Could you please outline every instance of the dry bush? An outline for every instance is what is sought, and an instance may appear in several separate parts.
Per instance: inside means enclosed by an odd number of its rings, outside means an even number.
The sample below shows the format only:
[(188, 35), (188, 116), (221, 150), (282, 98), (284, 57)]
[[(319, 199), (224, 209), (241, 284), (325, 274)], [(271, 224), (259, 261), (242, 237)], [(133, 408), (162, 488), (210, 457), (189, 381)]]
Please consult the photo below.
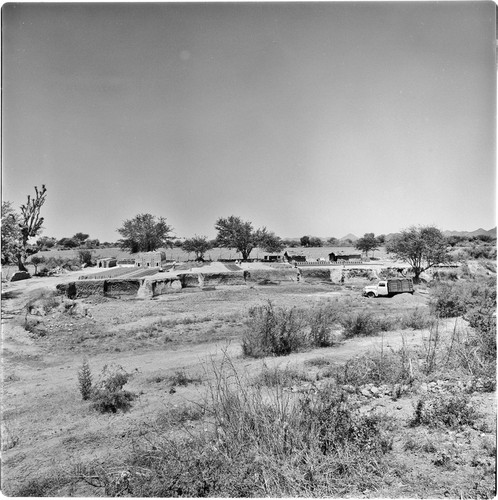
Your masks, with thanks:
[(278, 367), (270, 368), (265, 364), (262, 371), (253, 379), (253, 384), (256, 386), (278, 387), (276, 386), (287, 387), (304, 381), (309, 382), (309, 379), (303, 371), (288, 367), (282, 368), (284, 369)]
[(328, 374), (333, 376), (337, 384), (344, 385), (351, 385), (356, 387), (368, 384), (372, 384), (379, 385), (384, 384), (391, 385), (410, 386), (418, 376), (418, 371), (417, 364), (413, 361), (418, 356), (413, 352), (404, 345), (399, 350), (382, 350), (375, 352), (366, 353), (365, 355), (348, 360), (343, 366), (335, 367)]
[(310, 328), (309, 335), (309, 342), (312, 347), (328, 347), (337, 343), (337, 336), (334, 335), (333, 328), (338, 322), (340, 317), (340, 310), (338, 304), (327, 303), (312, 307), (308, 313), (308, 324)]
[(254, 497), (339, 496), (379, 486), (385, 466), (382, 456), (390, 450), (391, 441), (388, 436), (391, 420), (379, 414), (362, 415), (356, 405), (330, 388), (307, 393), (299, 397), (283, 390), (282, 386), (252, 386), (249, 380), (237, 373), (229, 359), (225, 358), (221, 365), (213, 366), (214, 375), (209, 387), (209, 396), (205, 403), (206, 415), (199, 432), (192, 430), (184, 434), (162, 432), (135, 451), (130, 461), (131, 466), (148, 474), (133, 476), (130, 482), (134, 496), (164, 497), (181, 496)]
[(413, 427), (423, 425), (432, 427), (445, 426), (451, 428), (458, 428), (464, 426), (472, 426), (481, 415), (475, 410), (468, 394), (447, 393), (429, 396), (418, 400), (413, 417), (409, 424)]
[(253, 307), (249, 311), (249, 316), (246, 322), (246, 328), (243, 335), (242, 342), (243, 355), (247, 356), (256, 357), (262, 357), (271, 355), (280, 356), (286, 355), (299, 350), (308, 344), (304, 329), (306, 322), (305, 314), (302, 310), (295, 308), (275, 308), (270, 300), (266, 305)]
[(130, 408), (132, 402), (137, 396), (131, 392), (123, 390), (123, 386), (127, 383), (131, 375), (127, 373), (120, 367), (110, 367), (106, 365), (103, 369), (100, 377), (93, 387), (91, 394), (92, 407), (102, 413), (115, 413), (119, 410), (126, 411)]
[(431, 315), (429, 311), (424, 308), (418, 308), (418, 307), (404, 314), (401, 319), (401, 324), (403, 328), (410, 328), (416, 330), (425, 329), (432, 325), (435, 320), (435, 318)]
[(390, 331), (398, 324), (399, 320), (396, 318), (385, 316), (380, 317), (367, 310), (362, 310), (364, 311), (353, 312), (341, 315), (341, 324), (343, 328), (343, 333), (346, 338), (349, 338), (357, 336), (373, 336), (378, 334), (383, 331)]

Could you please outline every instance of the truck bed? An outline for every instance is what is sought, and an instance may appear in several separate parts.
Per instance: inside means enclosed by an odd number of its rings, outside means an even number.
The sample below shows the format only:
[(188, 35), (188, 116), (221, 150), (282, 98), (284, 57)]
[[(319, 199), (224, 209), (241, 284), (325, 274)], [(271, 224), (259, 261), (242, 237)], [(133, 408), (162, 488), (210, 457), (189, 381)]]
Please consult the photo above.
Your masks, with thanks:
[(413, 292), (413, 281), (410, 279), (393, 279), (387, 281), (388, 293), (392, 294), (399, 293), (403, 293), (407, 292), (409, 293)]

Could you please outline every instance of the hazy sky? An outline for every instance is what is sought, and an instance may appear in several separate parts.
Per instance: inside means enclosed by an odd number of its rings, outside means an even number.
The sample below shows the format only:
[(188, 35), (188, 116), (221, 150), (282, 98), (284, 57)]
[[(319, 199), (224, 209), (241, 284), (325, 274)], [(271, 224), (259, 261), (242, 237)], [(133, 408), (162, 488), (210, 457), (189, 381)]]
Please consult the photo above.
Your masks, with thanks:
[(165, 216), (178, 236), (215, 235), (215, 219), (235, 214), (286, 237), (310, 235), (343, 237), (346, 233), (391, 233), (411, 225), (434, 224), (444, 230), (489, 229), (495, 225), (496, 82), (494, 2), (308, 3), (5, 4), (2, 10), (3, 62), (2, 198), (19, 206), (36, 185), (47, 184), (44, 235), (62, 237), (84, 232), (103, 241), (116, 241), (121, 222), (143, 212)]

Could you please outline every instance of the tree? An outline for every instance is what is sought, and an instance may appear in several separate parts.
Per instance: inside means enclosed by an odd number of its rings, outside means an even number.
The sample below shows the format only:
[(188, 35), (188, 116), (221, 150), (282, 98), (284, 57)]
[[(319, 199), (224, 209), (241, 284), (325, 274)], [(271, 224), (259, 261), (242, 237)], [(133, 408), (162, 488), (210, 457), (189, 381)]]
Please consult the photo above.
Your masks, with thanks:
[(375, 237), (374, 233), (366, 233), (363, 237), (358, 239), (355, 244), (355, 248), (365, 253), (368, 258), (368, 251), (374, 251), (378, 249), (379, 243), (378, 239)]
[(120, 242), (121, 249), (127, 249), (132, 253), (152, 251), (165, 246), (171, 246), (172, 237), (170, 234), (173, 228), (167, 224), (165, 218), (161, 217), (157, 218), (150, 214), (140, 214), (131, 219), (127, 220), (123, 222), (123, 226), (116, 230), (124, 237)]
[(13, 208), (11, 202), (2, 202), (1, 223), (1, 261), (3, 265), (14, 262), (20, 247), (21, 232), (20, 231), (20, 218)]
[(387, 252), (395, 255), (396, 257), (404, 260), (411, 264), (414, 274), (414, 280), (418, 283), (420, 274), (430, 268), (437, 264), (446, 262), (450, 259), (447, 249), (447, 241), (441, 231), (434, 226), (426, 226), (417, 228), (413, 226), (392, 237), (386, 246)]
[(36, 245), (41, 249), (39, 250), (48, 249), (54, 247), (57, 243), (57, 242), (56, 238), (50, 237), (41, 237), (36, 241)]
[(202, 236), (194, 235), (194, 237), (189, 239), (185, 240), (182, 245), (182, 249), (190, 254), (192, 252), (196, 254), (196, 260), (203, 260), (205, 252), (212, 248), (211, 245), (206, 236)]
[(45, 263), (46, 261), (45, 257), (41, 256), (33, 255), (30, 260), (31, 264), (35, 267), (35, 275), (39, 274), (38, 273), (38, 266), (41, 264)]
[(309, 238), (309, 245), (307, 246), (314, 247), (322, 247), (323, 245), (322, 241), (320, 238), (316, 237), (313, 237)]
[(86, 240), (89, 238), (89, 234), (78, 232), (71, 238), (76, 240), (81, 244)]
[(265, 227), (257, 231), (256, 239), (258, 240), (258, 246), (265, 251), (271, 253), (277, 253), (282, 251), (285, 245), (281, 238), (275, 235), (275, 233), (267, 231)]
[(260, 245), (266, 249), (271, 248), (273, 252), (279, 245), (280, 238), (276, 237), (273, 233), (268, 232), (265, 227), (254, 230), (251, 222), (243, 222), (240, 217), (232, 216), (226, 218), (219, 218), (214, 226), (218, 232), (216, 240), (216, 245), (221, 247), (230, 248), (234, 248), (242, 254), (242, 259), (247, 260), (252, 250), (256, 247)]
[(60, 239), (57, 243), (60, 246), (67, 248), (75, 248), (79, 246), (79, 242), (78, 240), (74, 238), (65, 237)]
[(328, 244), (334, 246), (338, 246), (340, 245), (340, 241), (338, 239), (334, 237), (330, 237), (327, 241)]
[[(40, 190), (35, 186), (35, 195), (33, 198), (28, 194), (26, 204), (20, 206), (21, 214), (16, 214), (8, 201), (6, 206), (2, 205), (2, 261), (6, 256), (9, 262), (16, 261), (20, 271), (28, 272), (25, 264), (28, 254), (36, 253), (37, 249), (29, 246), (29, 239), (38, 235), (45, 219), (39, 215), (46, 198), (46, 188), (44, 184)], [(6, 244), (6, 249), (4, 255), (4, 240)], [(15, 224), (17, 224), (17, 228), (13, 229)], [(4, 217), (6, 226), (4, 229)]]
[(310, 237), (308, 236), (304, 236), (300, 238), (300, 242), (302, 247), (308, 247), (310, 243)]

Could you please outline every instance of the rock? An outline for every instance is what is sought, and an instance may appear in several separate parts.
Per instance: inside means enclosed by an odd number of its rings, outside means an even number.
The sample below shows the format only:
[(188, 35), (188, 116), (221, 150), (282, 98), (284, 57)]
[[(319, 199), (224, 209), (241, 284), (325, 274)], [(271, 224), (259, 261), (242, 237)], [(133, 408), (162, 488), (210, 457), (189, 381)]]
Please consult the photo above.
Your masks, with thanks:
[(425, 383), (420, 384), (419, 390), (422, 392), (428, 392), (428, 384), (424, 382)]
[(366, 388), (362, 388), (360, 391), (361, 394), (366, 397), (371, 397), (372, 395), (370, 391)]
[(10, 280), (12, 282), (23, 280), (31, 278), (31, 276), (28, 272), (22, 271), (16, 271), (12, 276)]
[(355, 393), (356, 391), (354, 387), (355, 386), (349, 385), (343, 385), (342, 388), (345, 391), (349, 393)]
[(376, 386), (372, 386), (371, 388), (370, 386), (370, 391), (373, 395), (378, 396), (380, 391), (379, 390)]

